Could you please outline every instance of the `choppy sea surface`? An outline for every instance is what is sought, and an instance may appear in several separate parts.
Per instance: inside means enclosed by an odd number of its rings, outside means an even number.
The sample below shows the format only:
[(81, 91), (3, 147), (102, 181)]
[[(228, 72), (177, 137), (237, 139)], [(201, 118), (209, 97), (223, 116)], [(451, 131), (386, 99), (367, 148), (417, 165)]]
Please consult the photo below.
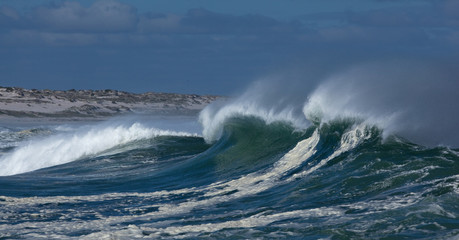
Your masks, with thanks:
[(4, 124), (0, 129), (0, 239), (263, 239), (457, 239), (459, 235), (459, 154), (458, 149), (442, 146), (426, 146), (414, 143), (395, 134), (384, 134), (382, 127), (354, 118), (339, 118), (327, 121), (313, 120), (302, 126), (283, 114), (262, 114), (245, 110), (203, 111), (199, 119), (191, 117), (166, 117), (117, 119), (104, 122), (80, 123), (52, 123)]

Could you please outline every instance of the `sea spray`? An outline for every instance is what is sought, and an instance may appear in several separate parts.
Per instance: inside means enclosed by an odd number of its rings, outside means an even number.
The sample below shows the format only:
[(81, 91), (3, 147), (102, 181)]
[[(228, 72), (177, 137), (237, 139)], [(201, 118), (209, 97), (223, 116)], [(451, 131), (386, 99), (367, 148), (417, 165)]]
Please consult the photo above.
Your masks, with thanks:
[[(434, 239), (458, 236), (457, 226), (458, 162), (457, 152), (444, 148), (427, 148), (396, 138), (381, 141), (380, 130), (351, 119), (330, 121), (319, 126), (311, 126), (305, 131), (293, 131), (294, 127), (287, 121), (268, 124), (260, 117), (234, 116), (223, 122), (224, 135), (211, 145), (205, 143), (201, 137), (191, 137), (187, 134), (155, 138), (155, 129), (141, 124), (103, 124), (52, 136), (44, 140), (66, 136), (69, 141), (74, 134), (83, 137), (107, 132), (105, 141), (110, 141), (115, 133), (131, 141), (128, 151), (121, 145), (114, 146), (112, 153), (100, 157), (100, 153), (81, 155), (80, 160), (27, 174), (0, 177), (0, 236), (7, 238), (47, 238), (51, 232), (53, 237), (61, 239), (84, 238), (206, 238), (210, 239), (237, 236), (244, 238), (305, 238), (349, 238), (374, 239), (382, 236), (415, 238), (421, 236)], [(154, 158), (154, 164), (145, 160)], [(155, 141), (143, 141), (152, 137)]]
[(457, 123), (459, 119), (459, 110), (454, 103), (459, 101), (459, 95), (454, 92), (452, 84), (455, 80), (453, 76), (446, 76), (438, 66), (427, 65), (422, 63), (391, 62), (385, 63), (359, 65), (342, 72), (334, 74), (320, 83), (317, 88), (308, 95), (308, 99), (304, 105), (303, 112), (308, 119), (321, 122), (328, 122), (338, 118), (350, 118), (359, 119), (370, 125), (375, 125), (384, 130), (384, 137), (394, 134), (407, 138), (415, 142), (432, 146), (438, 145), (459, 146), (459, 137)]
[(454, 103), (459, 101), (459, 95), (455, 94), (454, 77), (444, 74), (441, 66), (418, 62), (390, 61), (356, 65), (340, 72), (332, 73), (317, 84), (317, 79), (311, 79), (305, 74), (303, 82), (287, 79), (281, 77), (261, 79), (250, 85), (246, 91), (232, 98), (209, 105), (200, 114), (200, 121), (204, 128), (203, 135), (208, 142), (213, 142), (221, 136), (222, 127), (227, 119), (237, 116), (252, 116), (262, 118), (267, 124), (277, 121), (288, 121), (298, 128), (303, 130), (312, 124), (319, 124), (341, 118), (352, 118), (383, 129), (384, 138), (394, 134), (407, 138), (415, 142), (432, 146), (438, 145), (459, 146), (459, 137), (457, 125), (459, 118), (459, 108), (455, 107)]
[(212, 103), (202, 110), (199, 116), (199, 120), (203, 127), (203, 136), (207, 142), (212, 142), (218, 139), (222, 133), (223, 127), (228, 119), (246, 116), (251, 117), (256, 117), (268, 124), (278, 121), (291, 123), (295, 128), (304, 129), (310, 125), (301, 112), (301, 103), (304, 101), (302, 97), (291, 97), (288, 92), (283, 92), (278, 88), (274, 88), (275, 81), (262, 80), (254, 83), (250, 86), (248, 90), (241, 95), (233, 98)]
[[(436, 104), (445, 104), (450, 97), (438, 96), (438, 90), (426, 91), (425, 86), (417, 88), (411, 87), (416, 80), (399, 83), (401, 73), (383, 74), (368, 66), (361, 70), (345, 72), (330, 78), (313, 91), (294, 97), (282, 97), (262, 88), (254, 88), (239, 97), (220, 104), (211, 105), (201, 113), (200, 120), (203, 125), (203, 137), (189, 137), (189, 133), (169, 132), (174, 137), (160, 137), (159, 129), (136, 123), (110, 123), (77, 130), (26, 143), (2, 159), (30, 146), (41, 146), (64, 139), (68, 142), (78, 143), (73, 136), (90, 141), (98, 136), (106, 136), (102, 141), (115, 143), (110, 151), (98, 149), (81, 153), (72, 164), (63, 164), (29, 174), (0, 177), (0, 238), (50, 238), (68, 239), (79, 238), (97, 239), (112, 238), (128, 239), (139, 238), (223, 239), (232, 237), (247, 239), (257, 238), (296, 239), (368, 239), (389, 238), (456, 239), (459, 234), (459, 214), (457, 206), (459, 190), (459, 158), (457, 152), (446, 147), (430, 147), (416, 144), (396, 135), (414, 130), (409, 124), (427, 126), (441, 115), (422, 117), (430, 113), (443, 113), (445, 117), (452, 106), (432, 108)], [(430, 106), (421, 96), (434, 97)], [(61, 148), (54, 147), (51, 152), (62, 154)], [(42, 154), (38, 160), (48, 159)], [(127, 141), (129, 148), (122, 146)], [(420, 135), (426, 136), (428, 129)]]
[(1, 157), (0, 162), (0, 176), (17, 174), (66, 163), (85, 157), (91, 156), (102, 152), (116, 146), (128, 143), (132, 141), (167, 135), (174, 136), (192, 136), (192, 134), (184, 132), (178, 132), (146, 127), (139, 123), (131, 124), (103, 124), (94, 126), (87, 129), (80, 129), (73, 132), (55, 135), (41, 139), (32, 140), (20, 146), (12, 152)]

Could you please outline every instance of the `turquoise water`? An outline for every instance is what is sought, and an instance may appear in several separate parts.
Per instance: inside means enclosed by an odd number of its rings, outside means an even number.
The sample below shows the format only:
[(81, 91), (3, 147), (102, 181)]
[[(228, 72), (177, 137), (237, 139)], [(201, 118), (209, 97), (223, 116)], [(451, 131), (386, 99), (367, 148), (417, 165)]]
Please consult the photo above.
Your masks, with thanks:
[(381, 128), (353, 120), (338, 120), (309, 126), (301, 129), (287, 121), (268, 121), (256, 116), (235, 116), (225, 119), (215, 140), (205, 139), (193, 124), (180, 124), (181, 130), (168, 120), (168, 125), (135, 120), (75, 125), (63, 124), (16, 126), (0, 128), (0, 239), (139, 239), (143, 238), (184, 239), (254, 239), (455, 239), (459, 234), (459, 159), (458, 150), (442, 147), (427, 147), (413, 143), (396, 135), (384, 136)]

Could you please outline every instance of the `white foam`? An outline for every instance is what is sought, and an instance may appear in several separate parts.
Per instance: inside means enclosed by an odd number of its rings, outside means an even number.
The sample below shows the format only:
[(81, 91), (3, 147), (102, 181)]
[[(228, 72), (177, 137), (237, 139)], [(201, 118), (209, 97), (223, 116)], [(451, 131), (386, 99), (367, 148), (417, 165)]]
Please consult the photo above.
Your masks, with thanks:
[[(261, 226), (265, 226), (274, 222), (294, 218), (309, 218), (331, 216), (341, 216), (343, 213), (342, 209), (331, 207), (325, 207), (276, 213), (266, 212), (261, 212), (245, 218), (217, 223), (210, 223), (195, 225), (180, 224), (180, 226), (166, 227), (178, 220), (152, 221), (135, 226), (136, 225), (123, 226), (125, 222), (130, 222), (138, 220), (142, 221), (156, 217), (161, 217), (148, 214), (139, 214), (137, 206), (121, 206), (126, 210), (131, 210), (137, 213), (121, 216), (112, 216), (106, 217), (98, 211), (103, 211), (103, 209), (97, 209), (82, 212), (72, 209), (61, 211), (53, 209), (42, 209), (36, 214), (32, 214), (24, 217), (29, 217), (38, 219), (47, 215), (60, 215), (59, 220), (55, 220), (51, 225), (49, 221), (29, 221), (13, 225), (5, 224), (0, 224), (0, 232), (7, 229), (23, 236), (41, 238), (52, 232), (57, 238), (64, 239), (70, 238), (66, 234), (73, 232), (84, 231), (96, 231), (83, 237), (87, 239), (124, 239), (140, 238), (145, 237), (143, 233), (146, 232), (149, 237), (159, 237), (163, 234), (178, 235), (184, 234), (189, 236), (190, 233), (213, 232), (227, 228), (249, 228)], [(80, 220), (85, 218), (86, 214), (98, 216), (98, 219), (90, 220)], [(27, 206), (32, 206), (32, 203), (22, 202)], [(14, 209), (10, 209), (9, 213), (14, 215)], [(233, 216), (235, 212), (223, 215)], [(20, 205), (10, 205), (17, 208)], [(202, 220), (206, 219), (209, 216), (205, 216)], [(147, 205), (146, 208), (154, 206)], [(5, 208), (1, 212), (5, 213)]]
[(269, 171), (263, 172), (257, 172), (249, 174), (237, 179), (226, 182), (220, 182), (212, 184), (216, 190), (207, 193), (206, 196), (212, 196), (219, 195), (237, 190), (232, 196), (241, 196), (258, 193), (280, 183), (279, 179), (290, 171), (300, 166), (305, 161), (315, 154), (317, 145), (320, 139), (319, 132), (315, 130), (311, 137), (301, 141), (291, 150), (286, 154), (277, 162), (274, 165)]
[(289, 219), (301, 217), (302, 218), (322, 217), (329, 216), (341, 216), (344, 211), (334, 208), (330, 208), (325, 207), (321, 208), (316, 208), (304, 210), (298, 210), (286, 212), (271, 214), (260, 213), (246, 218), (218, 223), (209, 223), (197, 225), (174, 226), (163, 228), (145, 228), (146, 232), (151, 232), (158, 236), (161, 234), (167, 234), (175, 236), (182, 234), (214, 232), (224, 229), (239, 228), (251, 228), (265, 226), (274, 222)]
[[(158, 208), (158, 210), (140, 215), (132, 216), (132, 219), (158, 218), (183, 214), (197, 208), (203, 208), (220, 203), (229, 201), (247, 196), (256, 194), (268, 189), (281, 183), (280, 178), (300, 165), (315, 153), (315, 148), (319, 141), (320, 137), (316, 130), (311, 137), (302, 141), (295, 146), (295, 151), (288, 153), (271, 168), (267, 171), (261, 171), (246, 175), (240, 178), (225, 182), (218, 182), (203, 188), (197, 188), (181, 189), (173, 191), (161, 191), (150, 193), (115, 193), (91, 196), (48, 197), (34, 198), (21, 198), (3, 197), (2, 205), (4, 206), (4, 212), (8, 209), (14, 209), (23, 206), (33, 205), (54, 202), (62, 203), (66, 202), (99, 201), (119, 199), (129, 196), (146, 198), (164, 198), (171, 195), (180, 195), (186, 193), (194, 193), (198, 194), (203, 193), (197, 198), (191, 198), (185, 202), (177, 204), (161, 204), (149, 206)], [(117, 221), (113, 217), (112, 221)], [(233, 192), (230, 194), (226, 193)]]
[[(363, 218), (367, 215), (377, 214), (389, 210), (394, 210), (411, 206), (421, 201), (421, 193), (413, 193), (402, 196), (391, 196), (384, 199), (362, 201), (354, 203), (316, 208), (295, 210), (277, 213), (266, 211), (238, 219), (221, 222), (213, 222), (201, 224), (191, 224), (181, 223), (184, 219), (157, 221), (150, 221), (154, 219), (158, 219), (165, 216), (161, 214), (150, 213), (144, 214), (139, 212), (138, 206), (123, 205), (117, 207), (134, 212), (133, 214), (121, 216), (105, 216), (101, 214), (104, 209), (94, 209), (93, 211), (81, 213), (77, 210), (69, 209), (65, 211), (54, 209), (42, 209), (39, 213), (29, 217), (39, 218), (48, 215), (62, 215), (59, 219), (53, 222), (43, 221), (29, 221), (13, 225), (5, 224), (0, 224), (0, 231), (7, 229), (23, 236), (38, 238), (46, 236), (51, 232), (60, 238), (69, 238), (68, 233), (82, 231), (96, 231), (83, 237), (85, 238), (110, 239), (110, 238), (128, 239), (145, 237), (144, 232), (150, 237), (160, 237), (166, 234), (178, 237), (192, 237), (199, 233), (209, 233), (226, 229), (251, 228), (271, 225), (276, 227), (276, 222), (291, 219), (306, 219), (326, 217), (326, 221), (318, 224), (329, 226), (355, 219)], [(2, 213), (16, 214), (17, 207), (35, 207), (39, 202), (33, 202), (34, 198), (30, 198), (32, 202), (22, 201), (9, 205), (13, 209), (3, 208)], [(241, 213), (225, 213), (224, 215), (210, 216), (212, 219), (238, 215)], [(363, 221), (356, 224), (349, 226), (354, 231), (360, 231)], [(434, 205), (433, 210), (443, 215), (452, 216)], [(126, 226), (122, 223), (134, 221), (144, 222), (136, 226), (132, 225)], [(99, 216), (94, 220), (83, 220), (86, 214)], [(209, 216), (203, 218), (194, 218), (193, 221), (206, 220)], [(158, 206), (156, 205), (144, 205), (145, 209)], [(360, 210), (355, 213), (344, 213), (349, 210)], [(294, 227), (294, 222), (281, 224)], [(367, 227), (377, 223), (369, 222)], [(149, 199), (148, 195), (140, 194)], [(301, 228), (306, 227), (302, 224)]]
[[(226, 190), (236, 187), (252, 187), (249, 185), (234, 184), (244, 180), (253, 181), (250, 177), (229, 184), (223, 183), (214, 184), (204, 189), (184, 189), (173, 191), (161, 191), (149, 193), (114, 193), (91, 196), (74, 196), (21, 198), (1, 197), (5, 201), (0, 201), (0, 219), (18, 218), (17, 213), (27, 209), (32, 209), (40, 207), (40, 213), (20, 216), (26, 219), (30, 217), (38, 218), (45, 216), (61, 216), (52, 222), (46, 221), (27, 221), (12, 225), (7, 223), (0, 224), (0, 232), (13, 232), (21, 236), (29, 238), (41, 238), (52, 237), (62, 239), (72, 238), (66, 234), (74, 232), (95, 231), (89, 235), (74, 237), (80, 239), (133, 239), (162, 237), (167, 234), (174, 238), (192, 238), (204, 233), (210, 233), (227, 229), (248, 229), (266, 226), (295, 228), (322, 227), (329, 228), (338, 224), (348, 223), (352, 220), (358, 220), (347, 226), (348, 230), (354, 232), (363, 232), (377, 224), (389, 223), (394, 219), (377, 217), (378, 221), (366, 221), (369, 215), (380, 214), (389, 211), (406, 208), (423, 202), (423, 195), (432, 190), (430, 188), (420, 192), (408, 192), (402, 195), (387, 196), (383, 198), (367, 199), (357, 202), (340, 204), (317, 208), (295, 210), (277, 213), (268, 210), (252, 215), (245, 210), (241, 212), (230, 212), (219, 215), (210, 214), (202, 217), (178, 218), (159, 220), (165, 216), (178, 215), (199, 207), (208, 209), (216, 203), (224, 201), (237, 200), (237, 196), (224, 196), (211, 194), (212, 198), (200, 200), (192, 198), (185, 205), (159, 204), (151, 200), (172, 194), (182, 194), (188, 192), (217, 191), (226, 184)], [(116, 207), (133, 213), (121, 216), (106, 216), (104, 208), (96, 208), (83, 212), (78, 209), (56, 209), (52, 203), (81, 202), (83, 205), (87, 201), (99, 201), (116, 202), (123, 199), (122, 203)], [(302, 144), (298, 144), (294, 151), (286, 154), (285, 161), (293, 157), (308, 157), (314, 151), (315, 138), (309, 138)], [(418, 212), (408, 211), (407, 214), (416, 214), (425, 212), (434, 213), (451, 218), (456, 218), (457, 214), (448, 212), (436, 203), (432, 203)], [(459, 176), (455, 175), (444, 179), (437, 179), (426, 183), (435, 185), (445, 183), (457, 187)], [(146, 209), (160, 207), (159, 211), (146, 213), (142, 212), (138, 205), (126, 200), (132, 197), (146, 198), (141, 207)], [(273, 172), (291, 169), (288, 165), (281, 164), (266, 172), (267, 176), (276, 176)], [(312, 226), (295, 224), (302, 219), (313, 219), (322, 219)], [(206, 222), (211, 219), (225, 219), (227, 216), (235, 220), (197, 224), (191, 222)], [(86, 215), (94, 215), (98, 217), (93, 220), (85, 220)], [(271, 183), (266, 179), (264, 185), (276, 186), (276, 183)], [(244, 196), (258, 192), (247, 190)], [(411, 225), (400, 225), (401, 229), (408, 229)], [(124, 224), (139, 221), (137, 226)], [(241, 213), (248, 213), (249, 217), (242, 217)], [(415, 184), (425, 185), (426, 181)], [(259, 187), (256, 183), (252, 183), (255, 188)], [(299, 166), (297, 162), (290, 166)], [(382, 231), (392, 231), (390, 228)]]
[[(149, 212), (139, 211), (138, 207), (132, 209), (137, 213), (127, 216), (116, 216), (104, 217), (95, 211), (94, 214), (100, 215), (100, 219), (89, 221), (66, 222), (65, 219), (79, 217), (70, 211), (62, 220), (52, 226), (52, 232), (66, 232), (87, 229), (108, 229), (104, 232), (94, 233), (90, 237), (123, 236), (140, 237), (140, 228), (134, 227), (113, 228), (123, 222), (136, 221), (143, 221), (147, 219), (157, 219), (184, 214), (199, 208), (208, 208), (224, 202), (228, 202), (259, 193), (293, 179), (282, 180), (287, 174), (301, 165), (316, 153), (316, 148), (320, 140), (319, 130), (317, 130), (308, 138), (301, 141), (270, 168), (246, 175), (234, 180), (217, 182), (202, 188), (188, 188), (171, 191), (161, 191), (149, 193), (114, 193), (91, 196), (52, 197), (38, 198), (19, 198), (3, 197), (3, 214), (14, 214), (16, 208), (38, 205), (45, 203), (55, 202), (64, 203), (62, 202), (100, 201), (120, 199), (128, 196), (152, 199), (163, 199), (172, 195), (181, 195), (185, 193), (194, 193), (199, 195), (179, 204), (163, 203), (142, 206), (145, 208), (157, 208), (157, 211)], [(197, 225), (184, 225), (177, 227), (158, 227), (159, 223), (153, 224), (143, 224), (142, 229), (150, 233), (150, 237), (163, 234), (191, 236), (187, 233), (212, 232), (227, 228), (248, 228), (267, 225), (280, 220), (299, 217), (317, 217), (335, 215), (342, 215), (342, 208), (327, 208), (309, 209), (273, 214), (257, 214), (247, 218), (219, 223), (212, 223)], [(362, 126), (358, 126), (343, 135), (340, 148), (330, 158), (356, 146), (367, 136)], [(19, 231), (34, 232), (25, 229), (25, 227), (30, 228), (30, 222), (14, 226)], [(45, 223), (33, 223), (38, 227), (51, 228)], [(10, 227), (9, 225), (0, 225), (0, 229)], [(125, 210), (131, 209), (128, 205)], [(108, 236), (106, 231), (111, 232)]]
[(307, 102), (303, 105), (303, 112), (307, 119), (312, 120), (320, 119), (321, 123), (329, 122), (333, 120), (346, 118), (349, 119), (355, 119), (363, 122), (368, 125), (374, 125), (384, 130), (385, 136), (393, 132), (396, 122), (402, 113), (399, 109), (395, 109), (378, 107), (376, 103), (373, 106), (368, 103), (379, 101), (371, 98), (367, 93), (366, 88), (353, 81), (336, 77), (329, 80), (320, 85), (309, 97)]
[(233, 180), (224, 182), (217, 182), (201, 189), (189, 189), (185, 191), (201, 192), (205, 194), (199, 200), (194, 199), (178, 204), (166, 204), (158, 205), (158, 211), (145, 214), (154, 217), (164, 217), (172, 215), (176, 215), (186, 213), (199, 207), (213, 206), (216, 204), (256, 194), (266, 190), (281, 183), (280, 178), (290, 171), (301, 165), (301, 163), (305, 161), (315, 153), (315, 148), (319, 141), (320, 137), (316, 130), (312, 136), (298, 143), (296, 153), (287, 154), (276, 163), (272, 168), (267, 171), (261, 171), (249, 174)]
[[(194, 209), (207, 206), (213, 206), (219, 203), (225, 202), (259, 193), (278, 185), (282, 183), (281, 178), (285, 176), (291, 171), (299, 167), (303, 162), (307, 160), (317, 152), (316, 147), (320, 139), (318, 129), (308, 138), (301, 141), (291, 150), (280, 159), (272, 168), (249, 174), (233, 180), (214, 183), (204, 188), (198, 189), (183, 189), (179, 192), (199, 192), (203, 193), (199, 200), (195, 199), (191, 199), (185, 202), (178, 204), (165, 204), (157, 205), (158, 211), (145, 214), (145, 216), (156, 217), (166, 217), (172, 215), (177, 215), (189, 212)], [(342, 144), (341, 148), (326, 161), (358, 145), (362, 140), (368, 138), (368, 134), (364, 134), (363, 126), (358, 126), (343, 136)], [(317, 169), (325, 163), (321, 164), (308, 172), (310, 172)], [(162, 194), (167, 194), (169, 193), (163, 191)], [(289, 181), (294, 180), (291, 177)]]
[[(126, 204), (118, 207), (134, 213), (129, 215), (117, 216), (106, 216), (102, 213), (104, 209), (94, 209), (88, 212), (81, 212), (77, 209), (68, 209), (64, 210), (42, 207), (39, 213), (24, 217), (40, 218), (47, 215), (51, 216), (55, 215), (61, 217), (51, 223), (47, 221), (28, 221), (12, 225), (8, 224), (0, 224), (0, 232), (7, 230), (26, 237), (43, 238), (50, 233), (54, 234), (56, 238), (65, 239), (69, 238), (68, 233), (83, 231), (94, 231), (94, 233), (88, 234), (84, 238), (110, 239), (117, 238), (123, 239), (142, 238), (145, 231), (149, 237), (159, 237), (165, 234), (181, 237), (192, 237), (196, 233), (205, 233), (234, 228), (251, 228), (272, 225), (279, 221), (290, 219), (306, 219), (328, 217), (324, 224), (331, 226), (336, 222), (342, 222), (363, 217), (370, 214), (375, 214), (389, 210), (393, 210), (410, 206), (419, 202), (421, 193), (413, 193), (405, 196), (392, 196), (385, 199), (365, 201), (348, 204), (316, 208), (295, 210), (278, 213), (266, 211), (242, 218), (223, 222), (213, 222), (201, 224), (172, 224), (181, 222), (185, 219), (167, 220), (160, 222), (151, 220), (160, 218), (165, 216), (152, 213), (143, 214), (138, 212), (138, 206)], [(27, 198), (31, 201), (23, 201), (18, 198), (12, 198), (15, 202), (3, 207), (0, 211), (6, 220), (10, 214), (17, 214), (18, 208), (33, 208), (46, 202), (41, 201), (35, 202), (36, 199), (45, 199), (50, 200), (55, 198)], [(83, 220), (86, 215), (95, 215), (99, 218), (93, 220)], [(122, 223), (137, 221), (145, 223), (126, 226)], [(366, 210), (355, 213), (344, 213), (346, 210)], [(193, 221), (206, 220), (210, 216), (204, 216), (204, 218), (194, 218)], [(241, 213), (225, 213), (225, 216), (236, 216)], [(148, 204), (141, 207), (149, 208), (158, 206)], [(143, 193), (138, 195), (150, 199), (147, 193)], [(361, 223), (349, 227), (358, 228), (352, 230), (358, 230)], [(106, 201), (113, 200), (112, 198), (98, 200)], [(63, 196), (61, 202), (66, 202)], [(218, 218), (212, 214), (211, 218)], [(133, 192), (127, 195), (133, 196)], [(223, 218), (223, 214), (217, 216)]]
[[(184, 202), (177, 204), (157, 204), (142, 206), (146, 208), (159, 208), (156, 211), (126, 216), (112, 216), (90, 221), (74, 221), (70, 223), (65, 220), (78, 218), (78, 214), (71, 211), (65, 214), (59, 222), (50, 226), (47, 222), (25, 223), (18, 224), (13, 227), (16, 232), (21, 232), (26, 236), (35, 236), (33, 230), (27, 230), (35, 227), (42, 228), (55, 233), (76, 231), (86, 229), (109, 229), (109, 235), (105, 232), (93, 233), (87, 237), (128, 236), (132, 237), (140, 236), (136, 229), (128, 228), (116, 229), (112, 227), (124, 222), (149, 219), (155, 219), (187, 213), (197, 208), (205, 208), (247, 196), (259, 193), (281, 183), (280, 178), (299, 166), (316, 152), (315, 148), (321, 138), (316, 130), (312, 136), (298, 143), (294, 151), (289, 152), (267, 171), (261, 171), (246, 175), (238, 179), (225, 182), (218, 182), (202, 188), (188, 188), (171, 191), (160, 191), (149, 193), (110, 193), (101, 195), (85, 196), (68, 196), (21, 198), (3, 197), (1, 212), (5, 218), (16, 212), (18, 208), (29, 208), (37, 205), (49, 203), (72, 203), (92, 201), (108, 201), (130, 197), (135, 197), (153, 199), (163, 199), (172, 195), (182, 195), (186, 193), (194, 193), (199, 194), (199, 198), (191, 198)], [(236, 224), (246, 224), (246, 226), (260, 226), (278, 220), (287, 218), (299, 213), (282, 213), (271, 216), (256, 216), (238, 221), (209, 225), (206, 231), (213, 231)], [(181, 228), (158, 229), (150, 228), (151, 231), (157, 233), (178, 234), (184, 231), (188, 231), (189, 227), (196, 229), (207, 228), (203, 226), (185, 226)], [(318, 210), (303, 210), (304, 214), (323, 214)], [(0, 224), (0, 230), (12, 227)], [(138, 206), (132, 210), (139, 212)], [(99, 215), (96, 209), (94, 214)]]
[(272, 81), (269, 79), (263, 79), (263, 81), (257, 81), (250, 85), (246, 91), (242, 95), (225, 101), (215, 102), (209, 105), (201, 111), (199, 119), (203, 127), (203, 136), (208, 143), (216, 140), (221, 136), (224, 125), (227, 120), (234, 117), (242, 117), (247, 116), (260, 118), (268, 124), (278, 121), (287, 122), (300, 129), (306, 128), (310, 125), (301, 112), (301, 107), (304, 100), (302, 96), (300, 100), (296, 99), (297, 96), (281, 90), (285, 87), (285, 83), (281, 81)]
[(297, 118), (294, 113), (294, 109), (291, 107), (287, 107), (279, 109), (263, 106), (256, 101), (253, 101), (249, 99), (239, 99), (228, 102), (225, 106), (217, 106), (217, 104), (207, 106), (200, 114), (199, 119), (203, 127), (203, 136), (208, 143), (216, 140), (221, 136), (224, 124), (229, 119), (233, 117), (250, 116), (259, 118), (263, 120), (268, 124), (278, 121), (281, 121), (291, 123), (294, 127), (301, 128), (306, 128), (307, 126), (305, 119)]
[(343, 72), (335, 74), (321, 82), (319, 86), (310, 95), (304, 107), (304, 112), (308, 119), (315, 120), (319, 118), (326, 122), (340, 117), (349, 118), (359, 118), (384, 130), (383, 135), (385, 137), (392, 134), (396, 134), (412, 141), (429, 146), (443, 145), (450, 146), (459, 146), (459, 137), (457, 125), (459, 114), (459, 109), (452, 103), (458, 101), (459, 96), (455, 91), (453, 75), (445, 74), (440, 68), (413, 62), (396, 63), (387, 63), (367, 64), (353, 67)]
[(343, 153), (353, 149), (363, 142), (371, 137), (371, 133), (366, 124), (361, 123), (355, 126), (350, 130), (342, 135), (339, 148), (334, 151), (330, 156), (322, 160), (318, 163), (312, 167), (304, 171), (295, 174), (289, 178), (289, 181), (299, 178), (301, 178), (312, 173), (326, 164), (331, 160)]
[(193, 135), (185, 132), (178, 132), (146, 127), (139, 123), (135, 123), (130, 125), (118, 124), (93, 126), (89, 129), (80, 130), (70, 133), (57, 135), (42, 139), (33, 140), (19, 147), (11, 153), (1, 157), (0, 162), (0, 175), (3, 176), (17, 174), (66, 163), (79, 159), (86, 156), (91, 156), (116, 146), (130, 142), (135, 140), (146, 139), (158, 136), (167, 135), (189, 136)]

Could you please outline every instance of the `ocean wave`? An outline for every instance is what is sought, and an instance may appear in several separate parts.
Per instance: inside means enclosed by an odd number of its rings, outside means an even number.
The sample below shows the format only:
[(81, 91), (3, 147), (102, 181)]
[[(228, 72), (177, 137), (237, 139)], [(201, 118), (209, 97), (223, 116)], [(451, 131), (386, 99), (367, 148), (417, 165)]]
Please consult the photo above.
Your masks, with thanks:
[(103, 124), (94, 126), (87, 129), (80, 129), (70, 133), (59, 134), (50, 136), (42, 139), (34, 139), (19, 146), (11, 152), (4, 155), (0, 158), (0, 176), (4, 176), (17, 174), (66, 163), (101, 153), (117, 146), (137, 140), (152, 138), (159, 136), (196, 136), (195, 134), (158, 129), (146, 127), (139, 123), (131, 124)]
[[(457, 236), (458, 162), (458, 152), (447, 147), (429, 147), (412, 140), (423, 140), (430, 129), (418, 135), (422, 138), (409, 138), (416, 126), (433, 126), (424, 119), (414, 119), (434, 112), (431, 105), (424, 108), (415, 101), (426, 92), (417, 89), (408, 95), (410, 87), (399, 85), (395, 80), (375, 84), (365, 83), (368, 72), (359, 70), (332, 77), (309, 92), (297, 91), (298, 96), (282, 98), (287, 92), (275, 93), (267, 91), (261, 82), (239, 97), (210, 105), (200, 113), (199, 120), (202, 125), (202, 136), (183, 131), (161, 130), (176, 129), (172, 123), (160, 129), (149, 127), (140, 123), (112, 122), (81, 128), (62, 128), (63, 133), (32, 137), (0, 158), (0, 173), (7, 175), (53, 166), (30, 174), (1, 177), (0, 210), (0, 237), (46, 238), (51, 231), (55, 238), (208, 238), (227, 238), (234, 235), (244, 238), (347, 238), (372, 239), (384, 236), (389, 238), (408, 237), (444, 238)], [(425, 118), (434, 122), (438, 116)]]
[[(25, 237), (44, 237), (43, 233), (33, 228), (39, 227), (59, 238), (67, 238), (71, 235), (87, 238), (101, 238), (109, 236), (129, 238), (138, 237), (193, 238), (218, 236), (225, 237), (235, 234), (249, 238), (257, 235), (253, 232), (246, 232), (249, 229), (274, 236), (288, 235), (300, 237), (307, 233), (316, 236), (323, 234), (314, 225), (324, 229), (347, 229), (358, 238), (373, 238), (381, 234), (420, 232), (415, 228), (426, 222), (451, 234), (451, 230), (423, 214), (433, 215), (448, 219), (455, 219), (456, 213), (441, 202), (430, 200), (439, 195), (443, 201), (453, 194), (457, 194), (457, 175), (443, 173), (455, 154), (447, 149), (428, 149), (399, 140), (382, 142), (380, 130), (359, 122), (345, 121), (334, 121), (299, 132), (287, 123), (273, 123), (266, 125), (262, 119), (251, 117), (229, 119), (224, 127), (222, 137), (208, 149), (186, 160), (187, 164), (179, 163), (166, 169), (167, 173), (154, 176), (152, 181), (164, 181), (159, 183), (160, 188), (144, 192), (120, 192), (93, 194), (86, 187), (83, 194), (75, 196), (19, 197), (0, 197), (1, 210), (0, 231), (7, 228)], [(214, 176), (199, 174), (194, 179), (190, 172), (197, 172), (196, 165), (203, 162), (213, 166)], [(412, 220), (406, 221), (386, 217), (399, 214), (408, 216)], [(124, 132), (131, 128), (148, 132), (148, 128), (131, 125), (125, 127)], [(25, 212), (19, 217), (16, 213), (25, 209), (40, 209), (39, 213)], [(350, 236), (339, 232), (327, 232), (326, 236)], [(438, 157), (439, 152), (445, 156), (445, 160), (432, 161), (431, 156)], [(176, 182), (163, 176), (180, 175)], [(434, 237), (439, 231), (421, 230)], [(401, 230), (394, 230), (389, 226), (395, 221)], [(393, 159), (393, 151), (401, 153), (400, 159)], [(59, 220), (50, 220), (53, 224), (41, 219), (55, 218), (59, 216)], [(110, 213), (109, 209), (118, 209), (122, 212)], [(247, 159), (238, 162), (244, 152)], [(183, 181), (192, 183), (189, 187), (184, 187)], [(365, 232), (370, 228), (378, 228), (373, 232)], [(277, 148), (282, 140), (288, 143)], [(232, 161), (234, 165), (226, 165), (225, 161)], [(167, 189), (166, 185), (176, 185), (176, 187)], [(137, 134), (141, 138), (150, 134)], [(203, 184), (204, 177), (211, 179)], [(256, 143), (250, 146), (250, 139)], [(260, 161), (266, 161), (260, 165), (256, 165)], [(14, 224), (5, 223), (6, 219)]]
[(459, 119), (459, 109), (453, 103), (459, 101), (458, 95), (454, 92), (454, 76), (446, 76), (438, 66), (429, 66), (422, 63), (409, 63), (389, 62), (385, 63), (359, 65), (337, 73), (333, 73), (318, 82), (305, 76), (304, 81), (300, 82), (282, 78), (274, 81), (270, 79), (264, 79), (251, 84), (245, 92), (227, 101), (209, 105), (200, 113), (200, 121), (204, 128), (203, 135), (207, 142), (213, 142), (221, 136), (223, 127), (229, 118), (244, 116), (253, 116), (264, 120), (267, 124), (278, 121), (288, 122), (298, 129), (304, 129), (310, 126), (341, 119), (350, 119), (380, 128), (384, 138), (394, 135), (400, 136), (418, 144), (429, 146), (444, 146), (455, 147), (459, 146), (459, 137), (457, 123)]
[(203, 127), (203, 136), (207, 142), (213, 142), (222, 136), (223, 128), (229, 119), (241, 117), (255, 117), (261, 119), (267, 124), (275, 122), (284, 122), (290, 124), (298, 129), (304, 129), (310, 126), (309, 122), (306, 120), (302, 114), (297, 101), (289, 100), (289, 94), (278, 90), (266, 82), (261, 81), (252, 84), (248, 90), (238, 97), (220, 101), (210, 104), (200, 112), (199, 120)]

